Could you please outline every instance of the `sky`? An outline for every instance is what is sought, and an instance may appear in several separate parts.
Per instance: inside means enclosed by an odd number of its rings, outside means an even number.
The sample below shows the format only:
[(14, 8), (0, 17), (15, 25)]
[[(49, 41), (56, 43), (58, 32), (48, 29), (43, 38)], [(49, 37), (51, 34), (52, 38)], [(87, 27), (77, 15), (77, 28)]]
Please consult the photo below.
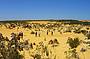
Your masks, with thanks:
[(0, 20), (5, 20), (10, 19), (14, 20), (12, 19), (73, 19), (86, 20), (90, 20), (90, 0), (0, 0)]

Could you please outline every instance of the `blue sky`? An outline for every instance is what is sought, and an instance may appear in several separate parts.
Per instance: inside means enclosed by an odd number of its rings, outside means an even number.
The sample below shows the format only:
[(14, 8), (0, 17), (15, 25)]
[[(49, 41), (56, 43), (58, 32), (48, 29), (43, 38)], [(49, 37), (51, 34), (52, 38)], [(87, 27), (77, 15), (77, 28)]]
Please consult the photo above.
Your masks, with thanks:
[(90, 18), (90, 0), (0, 0), (0, 20), (13, 19), (83, 19), (87, 20), (85, 19), (89, 20)]

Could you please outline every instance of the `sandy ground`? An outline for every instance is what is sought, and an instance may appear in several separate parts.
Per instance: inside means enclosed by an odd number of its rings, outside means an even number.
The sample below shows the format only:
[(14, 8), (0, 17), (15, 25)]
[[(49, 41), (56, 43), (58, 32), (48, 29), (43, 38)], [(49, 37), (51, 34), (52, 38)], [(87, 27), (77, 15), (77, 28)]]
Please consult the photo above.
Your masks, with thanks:
[[(12, 32), (17, 33), (22, 31), (24, 34), (24, 38), (23, 36), (24, 40), (27, 40), (28, 38), (29, 42), (33, 42), (37, 43), (43, 41), (45, 40), (43, 39), (46, 39), (46, 43), (47, 42), (52, 39), (52, 40), (56, 38), (59, 42), (60, 43), (58, 47), (57, 45), (57, 47), (53, 49), (54, 48), (49, 48), (50, 50), (54, 50), (53, 51), (56, 55), (56, 59), (67, 59), (65, 57), (65, 53), (64, 52), (68, 50), (69, 47), (68, 44), (66, 44), (68, 37), (72, 37), (73, 38), (77, 37), (81, 40), (83, 40), (85, 38), (83, 34), (67, 33), (61, 33), (56, 30), (56, 32), (55, 30), (53, 35), (52, 36), (50, 31), (48, 35), (47, 36), (46, 31), (48, 29), (40, 29), (43, 31), (39, 31), (41, 35), (39, 36), (41, 37), (35, 37), (35, 35), (31, 34), (30, 35), (31, 31), (34, 31), (34, 29), (31, 30), (26, 28), (21, 28), (21, 26), (18, 30), (17, 28), (11, 29), (7, 29), (3, 26), (4, 27), (0, 27), (0, 32), (4, 35), (2, 36), (6, 36), (10, 38), (10, 35)], [(89, 59), (90, 57), (90, 50), (89, 50), (84, 53), (84, 57), (83, 55), (80, 51), (80, 48), (84, 46), (82, 44), (77, 47), (77, 51), (80, 57), (80, 59), (84, 59), (85, 56), (85, 59)], [(24, 53), (25, 59), (29, 59), (30, 58), (29, 55), (29, 51), (24, 50)], [(40, 23), (44, 23), (46, 22), (42, 22)], [(33, 23), (35, 23), (34, 21)], [(20, 53), (21, 53), (21, 52), (20, 51)]]

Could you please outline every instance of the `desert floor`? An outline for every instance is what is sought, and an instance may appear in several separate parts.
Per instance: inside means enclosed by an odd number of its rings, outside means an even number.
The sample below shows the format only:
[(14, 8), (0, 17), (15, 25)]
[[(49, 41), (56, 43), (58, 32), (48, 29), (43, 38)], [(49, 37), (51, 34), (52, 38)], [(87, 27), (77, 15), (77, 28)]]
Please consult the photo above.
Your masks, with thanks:
[[(77, 34), (72, 32), (67, 32), (65, 33), (61, 32), (63, 33), (58, 32), (58, 29), (54, 31), (52, 29), (50, 30), (53, 31), (53, 35), (52, 36), (50, 31), (47, 36), (47, 29), (42, 28), (38, 28), (41, 30), (36, 32), (40, 33), (40, 38), (38, 35), (37, 38), (34, 34), (30, 34), (32, 30), (33, 31), (37, 30), (35, 29), (31, 29), (19, 27), (17, 30), (17, 27), (12, 29), (8, 29), (3, 26), (1, 27), (0, 28), (0, 33), (2, 33), (4, 37), (8, 36), (6, 37), (10, 38), (10, 35), (12, 32), (17, 33), (22, 31), (24, 33), (23, 40), (29, 40), (29, 42), (35, 42), (37, 44), (42, 41), (45, 42), (43, 43), (47, 45), (47, 42), (51, 40), (57, 39), (59, 43), (60, 44), (56, 47), (55, 48), (51, 47), (47, 48), (52, 51), (53, 51), (53, 55), (49, 57), (51, 57), (51, 59), (53, 59), (53, 56), (56, 55), (56, 59), (66, 59), (65, 54), (64, 52), (68, 50), (69, 46), (70, 45), (66, 44), (68, 37), (74, 38), (77, 37), (81, 40), (84, 40), (85, 38), (85, 36), (84, 35), (80, 33), (81, 34)], [(80, 48), (85, 47), (83, 44), (80, 44), (77, 48), (78, 55), (80, 56), (80, 59), (85, 59), (83, 58), (88, 59), (90, 58), (90, 50), (88, 49), (85, 53), (84, 51), (84, 55), (80, 52)], [(23, 52), (19, 52), (24, 55), (25, 59), (32, 59), (30, 56), (30, 52), (33, 52), (31, 50), (29, 51), (24, 50)], [(85, 27), (81, 28), (84, 29), (85, 29)], [(44, 23), (46, 22), (42, 22), (40, 23)], [(35, 21), (34, 23), (36, 23)]]

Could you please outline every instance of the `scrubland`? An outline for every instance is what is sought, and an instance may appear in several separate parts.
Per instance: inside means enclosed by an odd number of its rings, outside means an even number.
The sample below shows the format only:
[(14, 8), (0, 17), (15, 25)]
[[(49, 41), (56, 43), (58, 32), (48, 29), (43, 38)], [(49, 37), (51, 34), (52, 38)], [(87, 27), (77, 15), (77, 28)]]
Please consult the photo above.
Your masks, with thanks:
[(29, 21), (31, 22), (19, 23), (20, 22), (16, 23), (12, 23), (14, 22), (8, 23), (10, 22), (2, 23), (0, 25), (0, 59), (89, 59), (90, 57), (90, 25), (74, 24), (65, 24), (64, 22), (60, 22), (54, 21), (53, 22), (49, 21)]

